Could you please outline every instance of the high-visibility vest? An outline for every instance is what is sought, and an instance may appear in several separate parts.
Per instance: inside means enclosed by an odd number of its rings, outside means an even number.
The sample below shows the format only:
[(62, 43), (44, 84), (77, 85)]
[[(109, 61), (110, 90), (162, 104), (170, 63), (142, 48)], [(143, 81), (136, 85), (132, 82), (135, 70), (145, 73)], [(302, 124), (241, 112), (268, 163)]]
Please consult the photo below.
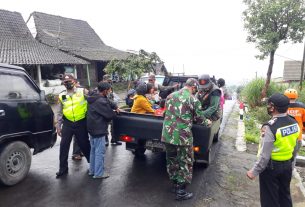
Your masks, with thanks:
[(63, 106), (63, 113), (64, 117), (70, 121), (75, 122), (85, 118), (86, 117), (87, 107), (87, 102), (85, 98), (83, 89), (82, 88), (78, 88), (76, 92), (71, 95), (67, 95), (66, 92), (64, 92), (59, 95), (59, 99), (61, 102)]

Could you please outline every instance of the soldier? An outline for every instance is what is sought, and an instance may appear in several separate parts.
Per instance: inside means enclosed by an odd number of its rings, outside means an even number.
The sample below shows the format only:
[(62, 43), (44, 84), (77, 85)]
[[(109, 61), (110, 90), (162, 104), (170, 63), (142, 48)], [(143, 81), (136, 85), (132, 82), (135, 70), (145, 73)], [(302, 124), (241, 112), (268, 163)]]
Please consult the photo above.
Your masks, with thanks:
[(192, 179), (193, 163), (194, 159), (193, 150), (193, 138), (191, 129), (194, 121), (208, 126), (211, 122), (204, 117), (200, 102), (198, 100), (194, 95), (197, 91), (199, 85), (196, 79), (191, 78), (186, 81), (185, 87), (176, 92), (173, 93), (168, 96), (166, 102), (166, 108), (161, 140), (165, 143), (166, 148), (167, 170), (170, 179), (173, 183), (173, 190), (176, 194), (176, 200), (184, 200), (192, 198), (193, 194), (186, 191), (186, 184), (190, 184)]
[(221, 110), (220, 105), (221, 90), (210, 80), (210, 76), (208, 74), (204, 74), (199, 76), (199, 81), (198, 79), (199, 85), (199, 91), (196, 96), (198, 98), (202, 105), (202, 107), (204, 111), (204, 116), (215, 121), (221, 118), (221, 114), (222, 114)]
[[(111, 86), (111, 91), (108, 95), (108, 99), (110, 100), (111, 104), (112, 105), (116, 105), (113, 108), (117, 109), (118, 108), (116, 103), (114, 101), (114, 96), (112, 87)], [(107, 82), (108, 83), (112, 86), (112, 80), (110, 76), (111, 75), (105, 74), (103, 77), (103, 82)], [(123, 144), (119, 141), (112, 139), (111, 140), (111, 144), (121, 145)], [(109, 144), (108, 134), (107, 136), (106, 134), (106, 146), (110, 145)], [(111, 133), (113, 129), (112, 128), (112, 122), (110, 122), (111, 129)]]

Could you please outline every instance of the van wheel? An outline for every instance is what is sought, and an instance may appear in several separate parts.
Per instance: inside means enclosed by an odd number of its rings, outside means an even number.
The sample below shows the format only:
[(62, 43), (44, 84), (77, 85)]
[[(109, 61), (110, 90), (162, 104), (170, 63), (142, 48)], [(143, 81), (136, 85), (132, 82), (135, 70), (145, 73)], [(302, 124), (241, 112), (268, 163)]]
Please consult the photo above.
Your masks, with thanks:
[(24, 142), (18, 141), (10, 143), (9, 144), (3, 147), (0, 153), (0, 180), (4, 185), (11, 186), (18, 183), (26, 177), (29, 171), (31, 164), (31, 158), (32, 160), (31, 153), (30, 149)]

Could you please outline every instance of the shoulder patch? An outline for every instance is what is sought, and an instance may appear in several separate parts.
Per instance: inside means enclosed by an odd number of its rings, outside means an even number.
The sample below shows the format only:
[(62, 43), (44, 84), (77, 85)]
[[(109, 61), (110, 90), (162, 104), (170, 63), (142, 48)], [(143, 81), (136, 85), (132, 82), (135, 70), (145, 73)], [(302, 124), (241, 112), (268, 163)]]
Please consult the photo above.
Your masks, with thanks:
[(277, 120), (277, 118), (272, 118), (272, 119), (268, 121), (269, 126), (270, 125), (273, 125)]

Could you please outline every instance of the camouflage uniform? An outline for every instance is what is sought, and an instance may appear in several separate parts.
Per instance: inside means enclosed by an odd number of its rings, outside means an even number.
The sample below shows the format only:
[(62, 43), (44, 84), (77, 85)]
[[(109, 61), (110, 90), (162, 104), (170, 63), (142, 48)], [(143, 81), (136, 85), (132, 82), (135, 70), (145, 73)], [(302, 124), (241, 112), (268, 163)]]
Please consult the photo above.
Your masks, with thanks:
[(204, 116), (202, 111), (201, 104), (198, 99), (193, 96), (187, 88), (182, 88), (182, 89), (169, 95), (166, 102), (166, 108), (165, 117), (163, 125), (162, 136), (161, 140), (165, 143), (166, 147), (167, 169), (170, 179), (175, 183), (191, 183), (194, 157), (193, 152), (193, 138), (191, 129), (192, 127), (193, 121), (206, 125), (208, 124)]

